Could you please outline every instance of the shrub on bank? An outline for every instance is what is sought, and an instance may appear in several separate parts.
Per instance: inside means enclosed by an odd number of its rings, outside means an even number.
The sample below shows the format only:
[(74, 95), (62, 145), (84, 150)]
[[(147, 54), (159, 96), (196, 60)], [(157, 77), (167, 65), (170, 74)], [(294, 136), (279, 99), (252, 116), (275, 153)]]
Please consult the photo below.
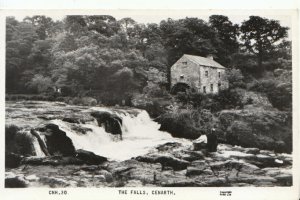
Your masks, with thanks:
[(280, 110), (290, 110), (292, 107), (292, 84), (288, 82), (289, 83), (279, 83), (278, 81), (271, 79), (267, 80), (264, 80), (258, 81), (249, 85), (249, 89), (253, 91), (261, 92), (266, 94), (269, 100), (273, 106), (274, 107)]
[(169, 112), (167, 113), (162, 115), (158, 118), (155, 120), (161, 124), (161, 126), (160, 130), (169, 132), (170, 133), (175, 137), (185, 138), (190, 139), (194, 139), (198, 138), (201, 134), (201, 133), (205, 133), (209, 132), (214, 125), (214, 121), (212, 113), (208, 110), (202, 109), (196, 110), (182, 109), (177, 111)]
[(231, 89), (222, 90), (217, 94), (205, 94), (193, 92), (189, 92), (185, 93), (181, 92), (178, 92), (176, 98), (178, 101), (184, 105), (191, 105), (196, 109), (200, 108), (209, 110), (212, 112), (217, 112), (223, 109), (242, 108), (243, 106), (243, 93), (242, 89), (238, 88), (229, 88)]
[(290, 153), (292, 150), (292, 117), (290, 113), (282, 111), (274, 110), (263, 110), (260, 108), (250, 108), (252, 109), (234, 110), (225, 110), (221, 111), (218, 117), (220, 127), (226, 138), (225, 142), (230, 144), (243, 146), (244, 147), (257, 147), (255, 148), (274, 150), (278, 152), (285, 152)]

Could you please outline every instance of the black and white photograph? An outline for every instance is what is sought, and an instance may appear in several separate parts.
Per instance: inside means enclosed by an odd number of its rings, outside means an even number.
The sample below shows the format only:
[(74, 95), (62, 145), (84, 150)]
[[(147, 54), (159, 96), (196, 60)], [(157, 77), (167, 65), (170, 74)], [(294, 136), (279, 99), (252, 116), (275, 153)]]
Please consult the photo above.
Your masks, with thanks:
[[(141, 12), (100, 12), (72, 13), (54, 12), (33, 14), (24, 12), (5, 16), (5, 158), (4, 185), (5, 189), (18, 188), (63, 188), (62, 194), (69, 188), (116, 188), (121, 195), (177, 195), (173, 188), (226, 188), (218, 191), (219, 197), (231, 196), (231, 188), (292, 188), (298, 178), (293, 176), (293, 168), (295, 148), (293, 144), (293, 55), (293, 16), (287, 12), (248, 12), (199, 12), (151, 12), (145, 15)], [(150, 193), (142, 188), (153, 188)]]

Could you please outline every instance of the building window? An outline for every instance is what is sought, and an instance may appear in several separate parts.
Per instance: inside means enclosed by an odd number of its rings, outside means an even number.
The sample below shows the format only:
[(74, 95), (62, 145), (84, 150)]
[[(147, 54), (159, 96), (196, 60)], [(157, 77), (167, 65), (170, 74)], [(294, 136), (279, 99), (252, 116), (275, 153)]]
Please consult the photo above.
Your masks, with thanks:
[(213, 84), (211, 84), (210, 87), (210, 91), (213, 92)]
[(205, 76), (208, 77), (208, 71), (205, 71)]
[(184, 75), (180, 75), (180, 79), (184, 79)]
[(186, 61), (181, 63), (185, 64), (183, 65), (187, 65), (187, 62)]
[(206, 86), (203, 86), (203, 93), (206, 93)]
[(221, 87), (221, 83), (218, 83), (218, 89), (220, 92)]
[(221, 76), (221, 72), (218, 72), (219, 79)]

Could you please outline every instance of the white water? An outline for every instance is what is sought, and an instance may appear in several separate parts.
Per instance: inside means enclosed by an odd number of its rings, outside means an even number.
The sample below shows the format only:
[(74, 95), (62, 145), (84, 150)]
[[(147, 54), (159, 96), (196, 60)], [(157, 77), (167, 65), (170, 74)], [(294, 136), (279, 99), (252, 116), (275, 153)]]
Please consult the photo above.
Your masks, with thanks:
[(82, 149), (94, 152), (95, 154), (103, 156), (113, 160), (124, 160), (129, 159), (133, 157), (145, 154), (154, 149), (155, 146), (169, 142), (178, 142), (186, 144), (191, 144), (189, 140), (173, 138), (169, 133), (165, 132), (159, 131), (160, 125), (157, 123), (151, 120), (147, 112), (145, 111), (141, 111), (137, 116), (133, 116), (127, 113), (125, 114), (118, 114), (122, 119), (122, 129), (123, 133), (122, 135), (123, 139), (121, 141), (118, 137), (106, 132), (102, 127), (98, 127), (97, 123), (85, 124), (80, 124), (80, 126), (93, 129), (92, 133), (91, 131), (84, 135), (76, 132), (72, 130), (69, 123), (58, 120), (54, 120), (51, 122), (58, 125), (61, 130), (65, 131), (67, 135), (72, 141), (76, 149)]
[(33, 144), (36, 154), (37, 157), (44, 157), (45, 155), (43, 151), (41, 150), (40, 146), (36, 137), (33, 137), (33, 142), (32, 140)]
[(31, 136), (30, 130), (22, 130), (20, 134), (28, 135), (26, 136), (30, 138), (31, 138), (32, 145), (35, 151), (37, 157), (44, 157), (45, 155), (41, 149), (39, 144), (37, 138), (32, 135)]

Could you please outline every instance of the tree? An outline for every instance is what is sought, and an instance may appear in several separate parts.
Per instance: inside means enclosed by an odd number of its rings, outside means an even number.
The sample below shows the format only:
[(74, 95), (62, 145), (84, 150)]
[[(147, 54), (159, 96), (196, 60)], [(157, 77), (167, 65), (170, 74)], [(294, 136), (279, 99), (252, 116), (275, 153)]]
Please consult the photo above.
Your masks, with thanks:
[(274, 44), (282, 39), (287, 38), (287, 33), (288, 27), (282, 27), (279, 22), (275, 20), (271, 20), (257, 16), (250, 16), (249, 20), (243, 22), (241, 28), (242, 35), (241, 39), (244, 41), (243, 45), (252, 53), (254, 53), (257, 57), (258, 66), (263, 70), (264, 70), (263, 66), (263, 62), (267, 54), (274, 48)]
[(49, 37), (51, 37), (54, 32), (55, 32), (53, 28), (55, 24), (51, 18), (49, 17), (44, 16), (40, 15), (36, 15), (32, 17), (25, 17), (23, 21), (27, 23), (31, 23), (32, 25), (36, 27), (36, 32), (40, 40), (44, 40)]
[(38, 40), (34, 42), (30, 55), (28, 56), (28, 60), (30, 64), (30, 68), (36, 73), (45, 74), (49, 73), (49, 69), (47, 69), (50, 65), (52, 61), (52, 56), (51, 52), (53, 40), (47, 39), (45, 40)]
[(237, 39), (237, 38), (239, 34), (239, 27), (237, 24), (233, 24), (229, 19), (227, 16), (219, 15), (213, 15), (209, 17), (209, 23), (210, 25), (217, 33), (218, 38), (220, 39), (222, 43), (217, 50), (217, 56), (220, 63), (226, 66), (231, 62), (231, 56), (238, 51), (239, 45)]
[(63, 21), (65, 25), (65, 30), (69, 32), (71, 34), (76, 36), (81, 35), (83, 35), (87, 30), (87, 24), (85, 20), (84, 16), (76, 15), (68, 15)]
[(86, 22), (89, 31), (96, 31), (101, 34), (106, 36), (109, 37), (115, 34), (120, 30), (120, 26), (119, 24), (114, 17), (107, 15), (93, 15), (89, 16), (85, 16), (84, 18)]
[(50, 77), (45, 77), (42, 75), (38, 74), (37, 73), (27, 85), (28, 88), (32, 89), (36, 92), (40, 93), (45, 92), (50, 88), (54, 85), (53, 84)]
[(22, 22), (22, 23), (17, 22), (12, 18), (7, 18), (7, 25), (8, 29), (6, 30), (8, 36), (6, 44), (6, 88), (8, 92), (15, 92), (24, 91), (24, 87), (25, 83), (21, 81), (22, 73), (30, 67), (28, 57), (30, 53), (34, 43), (38, 37), (36, 33), (35, 27), (31, 24), (26, 23)]
[(273, 50), (269, 53), (267, 59), (269, 60), (266, 62), (264, 62), (264, 64), (268, 70), (283, 69), (292, 70), (292, 52), (291, 42), (289, 41), (284, 40), (279, 44), (274, 46)]
[(19, 22), (13, 17), (7, 17), (6, 20), (6, 42), (11, 41), (13, 38), (14, 33), (16, 30), (16, 28)]
[(132, 18), (126, 17), (127, 18), (122, 18), (122, 19), (118, 21), (122, 28), (126, 34), (128, 33), (129, 29), (132, 29), (136, 23)]
[(125, 92), (130, 92), (134, 91), (139, 87), (139, 83), (135, 81), (134, 74), (133, 70), (130, 69), (126, 67), (123, 68), (119, 70), (111, 76), (110, 84), (110, 88), (115, 91), (113, 92), (121, 95), (127, 93)]
[(245, 86), (244, 77), (239, 69), (233, 69), (235, 68), (228, 70), (226, 72), (226, 77), (229, 82), (229, 88), (237, 88), (235, 87), (245, 88)]

